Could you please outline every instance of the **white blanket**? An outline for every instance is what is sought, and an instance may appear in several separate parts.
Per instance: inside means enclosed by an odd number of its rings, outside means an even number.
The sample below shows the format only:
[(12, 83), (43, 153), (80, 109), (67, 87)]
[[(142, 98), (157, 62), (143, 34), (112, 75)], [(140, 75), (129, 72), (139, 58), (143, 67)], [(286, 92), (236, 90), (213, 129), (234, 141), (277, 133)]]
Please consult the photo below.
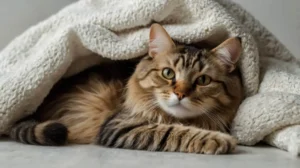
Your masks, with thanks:
[(16, 121), (34, 112), (41, 103), (52, 87), (59, 79), (72, 75), (101, 62), (105, 58), (116, 60), (133, 58), (147, 53), (147, 47), (149, 27), (152, 22), (160, 22), (175, 40), (185, 43), (198, 42), (204, 40), (217, 43), (229, 36), (241, 36), (244, 50), (239, 66), (242, 72), (244, 86), (247, 97), (240, 107), (232, 128), (232, 134), (238, 139), (240, 144), (253, 145), (262, 140), (281, 149), (288, 150), (297, 155), (300, 151), (300, 124), (300, 93), (300, 64), (280, 42), (246, 11), (239, 6), (230, 1), (224, 0), (101, 0), (82, 0), (67, 7), (51, 17), (28, 30), (11, 42), (0, 54), (0, 134), (9, 131), (11, 125)]

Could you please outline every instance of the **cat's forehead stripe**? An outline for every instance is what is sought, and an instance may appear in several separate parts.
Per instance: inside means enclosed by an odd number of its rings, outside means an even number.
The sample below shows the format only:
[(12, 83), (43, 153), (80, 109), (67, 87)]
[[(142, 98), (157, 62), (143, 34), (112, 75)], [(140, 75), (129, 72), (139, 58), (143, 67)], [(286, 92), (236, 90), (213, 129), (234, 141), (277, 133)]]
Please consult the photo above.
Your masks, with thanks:
[(195, 68), (196, 65), (199, 65), (199, 69), (200, 71), (203, 66), (203, 64), (200, 58), (203, 56), (202, 51), (194, 47), (186, 46), (185, 47), (185, 54), (184, 54), (186, 58), (186, 64), (185, 68)]
[(173, 60), (173, 64), (175, 68), (176, 67), (180, 66), (181, 68), (190, 69), (190, 68), (192, 69), (197, 68), (198, 72), (202, 70), (204, 66), (203, 57), (205, 55), (205, 51), (202, 50), (194, 47), (192, 46), (185, 46), (180, 50), (179, 54), (175, 60)]
[[(197, 55), (198, 56), (195, 56), (192, 64), (192, 68), (195, 68), (195, 65), (197, 65), (197, 63), (201, 65), (202, 63), (201, 62), (203, 61), (200, 61), (200, 58), (202, 55), (200, 51)], [(201, 68), (200, 66), (199, 69)]]
[(179, 62), (181, 62), (181, 66), (184, 67), (185, 66), (185, 62), (186, 58), (185, 59), (186, 55), (184, 54), (182, 54), (176, 58), (174, 62), (174, 67), (177, 67)]

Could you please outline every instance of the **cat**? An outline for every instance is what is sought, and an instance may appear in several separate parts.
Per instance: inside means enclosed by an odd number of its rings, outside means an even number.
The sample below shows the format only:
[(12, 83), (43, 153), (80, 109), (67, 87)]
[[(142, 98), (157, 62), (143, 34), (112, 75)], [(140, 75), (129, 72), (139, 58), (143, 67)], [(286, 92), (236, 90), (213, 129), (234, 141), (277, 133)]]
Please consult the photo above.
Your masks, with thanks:
[(177, 45), (162, 26), (156, 23), (151, 26), (148, 55), (140, 59), (129, 61), (119, 61), (107, 62), (100, 66), (92, 68), (68, 79), (63, 80), (56, 85), (34, 115), (17, 123), (12, 129), (10, 133), (11, 138), (27, 144), (50, 145), (63, 145), (67, 143), (87, 144), (94, 143), (108, 147), (155, 151), (162, 151), (210, 154), (223, 154), (233, 152), (236, 146), (236, 140), (228, 134), (231, 123), (243, 98), (243, 91), (240, 74), (236, 66), (242, 51), (241, 38), (232, 36), (213, 49), (201, 49), (188, 45)]

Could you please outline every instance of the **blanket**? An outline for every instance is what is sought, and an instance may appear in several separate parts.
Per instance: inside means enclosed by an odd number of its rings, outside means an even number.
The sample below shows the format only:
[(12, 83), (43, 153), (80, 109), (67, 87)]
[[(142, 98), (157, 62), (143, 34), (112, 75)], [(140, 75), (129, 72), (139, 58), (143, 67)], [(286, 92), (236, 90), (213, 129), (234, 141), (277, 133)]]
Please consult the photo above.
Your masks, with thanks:
[(81, 0), (66, 7), (49, 18), (30, 28), (11, 42), (0, 54), (0, 134), (6, 134), (14, 122), (33, 113), (50, 91), (53, 86), (58, 80), (75, 74), (97, 64), (101, 64), (105, 59), (116, 60), (122, 60), (134, 58), (146, 54), (148, 49), (148, 36), (151, 23), (156, 22), (164, 26), (174, 40), (187, 44), (205, 41), (218, 43), (228, 37), (237, 36), (242, 37), (243, 52), (239, 63), (246, 97), (239, 109), (232, 126), (231, 132), (242, 145), (254, 145), (260, 141), (264, 141), (269, 144), (297, 155), (300, 151), (300, 72), (299, 61), (267, 30), (244, 9), (231, 1), (225, 0), (131, 0)]

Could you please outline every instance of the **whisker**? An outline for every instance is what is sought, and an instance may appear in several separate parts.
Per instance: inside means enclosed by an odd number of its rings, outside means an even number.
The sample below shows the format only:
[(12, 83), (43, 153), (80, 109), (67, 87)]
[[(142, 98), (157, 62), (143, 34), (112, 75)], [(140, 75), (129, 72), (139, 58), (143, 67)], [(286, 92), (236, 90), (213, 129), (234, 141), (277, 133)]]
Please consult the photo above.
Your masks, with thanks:
[(224, 129), (224, 128), (228, 130), (229, 130), (228, 123), (220, 116), (213, 112), (211, 112), (207, 114), (217, 119), (218, 122), (217, 122), (219, 126), (219, 127)]

